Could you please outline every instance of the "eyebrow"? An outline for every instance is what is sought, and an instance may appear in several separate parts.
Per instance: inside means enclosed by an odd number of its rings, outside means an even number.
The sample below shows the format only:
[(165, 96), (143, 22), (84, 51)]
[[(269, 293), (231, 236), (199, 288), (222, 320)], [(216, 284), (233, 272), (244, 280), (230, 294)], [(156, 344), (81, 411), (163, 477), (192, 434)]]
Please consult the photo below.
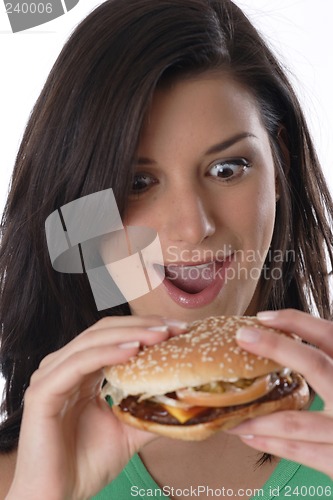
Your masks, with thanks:
[[(205, 157), (209, 155), (218, 153), (223, 151), (227, 149), (238, 142), (246, 138), (258, 138), (254, 134), (247, 132), (242, 132), (226, 140), (216, 144), (210, 147), (204, 154)], [(137, 164), (142, 165), (149, 165), (157, 163), (149, 158), (144, 157), (140, 157), (137, 162)]]

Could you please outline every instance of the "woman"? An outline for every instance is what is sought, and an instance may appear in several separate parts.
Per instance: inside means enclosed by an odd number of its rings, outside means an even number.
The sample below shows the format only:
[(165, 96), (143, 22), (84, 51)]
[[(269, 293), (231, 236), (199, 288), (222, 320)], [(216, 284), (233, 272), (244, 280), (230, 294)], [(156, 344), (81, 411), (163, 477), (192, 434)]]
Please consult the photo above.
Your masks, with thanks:
[[(36, 104), (20, 148), (4, 216), (1, 255), (1, 320), (3, 327), (1, 352), (2, 370), (6, 379), (5, 416), (0, 432), (2, 497), (9, 498), (127, 498), (144, 494), (139, 485), (171, 486), (180, 490), (167, 493), (176, 498), (185, 497), (190, 486), (224, 487), (247, 499), (266, 483), (267, 492), (283, 474), (283, 485), (290, 488), (307, 477), (327, 493), (332, 483), (333, 428), (331, 387), (333, 347), (328, 275), (332, 260), (332, 204), (299, 103), (281, 67), (242, 12), (230, 0), (112, 0), (104, 3), (82, 22), (63, 49)], [(267, 309), (263, 323), (299, 333), (305, 344), (283, 339), (269, 332), (240, 331), (239, 343), (252, 352), (265, 355), (304, 374), (317, 395), (311, 409), (325, 405), (322, 412), (288, 412), (262, 417), (200, 443), (169, 441), (125, 426), (115, 420), (107, 404), (99, 398), (103, 366), (123, 362), (138, 352), (139, 346), (153, 344), (185, 331), (187, 322), (214, 314), (254, 314)], [(191, 265), (210, 266), (209, 281), (215, 293), (206, 293), (206, 284), (190, 282), (191, 289), (184, 292), (185, 280), (169, 285), (167, 281), (149, 293), (116, 307), (98, 311), (86, 275), (57, 273), (51, 267), (43, 225), (50, 214), (69, 202), (112, 187), (124, 225), (152, 227), (159, 234), (166, 271), (183, 271)], [(223, 280), (215, 286), (213, 267), (223, 267)], [(317, 468), (318, 472), (278, 459), (274, 455)], [(265, 453), (258, 468), (258, 450)], [(320, 313), (318, 319), (308, 313)]]

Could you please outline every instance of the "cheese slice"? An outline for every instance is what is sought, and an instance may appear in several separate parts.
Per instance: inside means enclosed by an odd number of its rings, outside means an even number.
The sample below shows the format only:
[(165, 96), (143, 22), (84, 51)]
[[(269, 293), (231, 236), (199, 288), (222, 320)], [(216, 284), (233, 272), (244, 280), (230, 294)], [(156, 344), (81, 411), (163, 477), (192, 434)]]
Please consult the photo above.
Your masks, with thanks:
[(183, 424), (184, 423), (193, 417), (208, 409), (206, 407), (202, 407), (194, 406), (190, 408), (185, 410), (181, 408), (173, 407), (165, 404), (161, 404), (165, 409), (181, 423)]

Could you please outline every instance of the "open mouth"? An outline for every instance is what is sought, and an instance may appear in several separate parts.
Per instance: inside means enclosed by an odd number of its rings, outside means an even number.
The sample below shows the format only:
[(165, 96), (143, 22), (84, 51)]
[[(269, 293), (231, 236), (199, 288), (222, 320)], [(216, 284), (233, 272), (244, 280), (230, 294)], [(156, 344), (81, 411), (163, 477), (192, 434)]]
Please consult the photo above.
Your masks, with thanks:
[(169, 264), (166, 266), (156, 265), (157, 270), (164, 273), (165, 278), (163, 283), (170, 297), (177, 303), (185, 307), (193, 308), (202, 306), (211, 302), (218, 294), (224, 284), (226, 271), (232, 260), (232, 254), (221, 261), (211, 261), (206, 263), (195, 265), (183, 265)]
[(216, 274), (223, 265), (223, 262), (217, 262), (213, 261), (205, 264), (186, 266), (171, 265), (165, 266), (165, 276), (174, 286), (187, 293), (192, 294), (200, 293), (212, 283)]

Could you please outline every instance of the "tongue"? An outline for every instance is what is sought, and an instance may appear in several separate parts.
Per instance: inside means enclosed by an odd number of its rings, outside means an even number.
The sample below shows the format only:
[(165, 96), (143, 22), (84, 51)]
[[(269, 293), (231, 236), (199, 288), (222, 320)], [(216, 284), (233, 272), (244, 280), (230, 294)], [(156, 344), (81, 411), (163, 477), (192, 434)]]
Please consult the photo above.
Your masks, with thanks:
[(170, 265), (165, 268), (165, 274), (167, 279), (172, 282), (173, 285), (182, 290), (188, 293), (194, 294), (200, 292), (209, 286), (214, 280), (214, 262), (205, 267), (199, 268), (195, 266), (187, 267), (178, 266), (174, 266)]

